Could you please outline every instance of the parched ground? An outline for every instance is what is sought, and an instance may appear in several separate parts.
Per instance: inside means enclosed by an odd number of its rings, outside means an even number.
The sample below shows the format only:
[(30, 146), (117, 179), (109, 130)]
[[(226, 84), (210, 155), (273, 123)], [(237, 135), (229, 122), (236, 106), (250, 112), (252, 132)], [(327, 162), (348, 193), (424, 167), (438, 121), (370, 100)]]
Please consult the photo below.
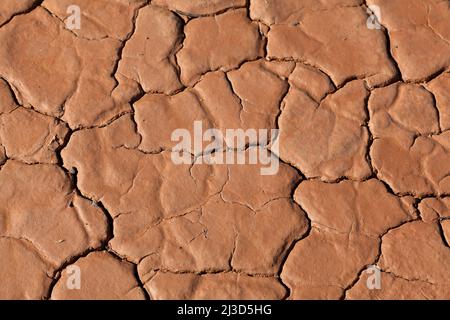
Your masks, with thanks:
[[(450, 299), (450, 0), (1, 0), (0, 13), (0, 299)], [(171, 160), (171, 133), (178, 128), (192, 129), (195, 120), (211, 129), (279, 129), (279, 151), (268, 151), (280, 158), (279, 172), (274, 175), (260, 175), (262, 165), (176, 164)], [(68, 6), (77, 4), (81, 9), (81, 29), (67, 30)], [(372, 264), (381, 270), (381, 289), (367, 287)], [(81, 271), (81, 287), (75, 290), (68, 285), (73, 265)], [(369, 28), (372, 13), (367, 6), (380, 8), (379, 28)], [(237, 152), (247, 155), (253, 145)]]

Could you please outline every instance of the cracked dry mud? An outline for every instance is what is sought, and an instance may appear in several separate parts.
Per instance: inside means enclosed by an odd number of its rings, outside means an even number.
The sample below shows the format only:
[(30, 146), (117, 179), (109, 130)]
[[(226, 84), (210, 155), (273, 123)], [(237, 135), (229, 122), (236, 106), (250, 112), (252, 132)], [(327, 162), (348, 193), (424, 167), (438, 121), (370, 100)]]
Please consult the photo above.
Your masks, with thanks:
[[(1, 0), (0, 9), (0, 299), (450, 299), (450, 1), (439, 0)], [(279, 150), (265, 150), (281, 158), (277, 175), (261, 176), (260, 165), (211, 165), (192, 160), (191, 164), (175, 165), (171, 160), (171, 134), (177, 127), (192, 130), (194, 121), (202, 121), (204, 128), (231, 129), (279, 129)], [(67, 6), (75, 4), (81, 8), (81, 30), (66, 29)], [(366, 285), (371, 264), (381, 269), (381, 289), (371, 290)], [(379, 30), (366, 27), (371, 5), (378, 5), (382, 13)], [(72, 290), (66, 285), (72, 265), (81, 268), (81, 289)], [(244, 155), (250, 153), (255, 141), (247, 149), (236, 151)]]

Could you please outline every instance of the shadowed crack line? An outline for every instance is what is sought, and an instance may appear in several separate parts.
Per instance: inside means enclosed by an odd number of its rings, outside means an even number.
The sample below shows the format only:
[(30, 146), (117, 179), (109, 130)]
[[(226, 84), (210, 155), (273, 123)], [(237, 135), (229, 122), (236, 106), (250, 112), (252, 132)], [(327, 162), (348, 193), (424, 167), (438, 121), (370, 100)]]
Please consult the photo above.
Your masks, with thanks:
[(14, 14), (7, 20), (2, 24), (0, 24), (0, 29), (8, 24), (15, 18), (22, 15), (26, 15), (26, 14), (30, 13), (38, 7), (40, 7), (44, 0), (37, 0), (31, 7), (25, 10), (18, 12)]

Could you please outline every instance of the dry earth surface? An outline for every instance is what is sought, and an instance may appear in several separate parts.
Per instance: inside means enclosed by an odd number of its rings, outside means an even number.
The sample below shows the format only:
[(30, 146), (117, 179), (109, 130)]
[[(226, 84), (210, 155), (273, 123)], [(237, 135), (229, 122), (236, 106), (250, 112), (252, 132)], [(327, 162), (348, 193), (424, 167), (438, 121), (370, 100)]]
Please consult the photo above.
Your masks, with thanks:
[[(437, 0), (1, 0), (0, 13), (0, 299), (450, 299), (450, 1)], [(221, 129), (279, 129), (279, 151), (280, 165), (277, 175), (260, 175), (260, 165), (212, 165), (199, 163), (197, 154), (190, 164), (175, 165), (171, 159), (171, 133), (178, 128), (193, 128), (193, 121), (203, 121), (204, 127)], [(69, 5), (81, 7), (81, 28), (69, 30), (66, 25)], [(381, 269), (381, 289), (369, 290), (366, 284), (371, 264)], [(81, 287), (72, 291), (67, 285), (73, 265), (81, 269)], [(369, 6), (380, 7), (380, 28), (368, 28)], [(248, 154), (253, 145), (237, 152)]]

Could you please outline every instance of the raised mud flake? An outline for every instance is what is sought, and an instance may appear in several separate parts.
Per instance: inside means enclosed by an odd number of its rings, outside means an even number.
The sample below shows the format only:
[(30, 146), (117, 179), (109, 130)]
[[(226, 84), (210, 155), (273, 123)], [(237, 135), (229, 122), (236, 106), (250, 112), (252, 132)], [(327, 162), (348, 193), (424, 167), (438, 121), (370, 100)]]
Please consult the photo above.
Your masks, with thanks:
[(40, 257), (38, 251), (28, 241), (0, 236), (0, 255), (2, 258), (2, 262), (0, 265), (0, 272), (2, 276), (2, 284), (0, 287), (0, 299), (43, 299), (47, 293), (52, 280), (49, 275), (52, 269), (47, 262)]
[(20, 160), (27, 163), (57, 163), (58, 161), (56, 154), (56, 150), (62, 145), (68, 132), (67, 126), (57, 119), (47, 116), (42, 115), (34, 111), (23, 108), (18, 108), (9, 113), (0, 116), (0, 139), (7, 153), (9, 158)]
[(260, 60), (255, 62), (245, 63), (237, 70), (230, 71), (227, 76), (236, 95), (240, 98), (242, 105), (242, 112), (241, 117), (247, 128), (276, 128), (275, 119), (278, 114), (282, 97), (284, 96), (288, 89), (288, 85), (286, 81), (281, 79), (280, 75), (275, 73), (280, 66), (276, 66), (278, 62), (269, 62), (264, 60)]
[(450, 77), (450, 73), (444, 73), (444, 74), (433, 80), (426, 85), (428, 89), (434, 94), (436, 101), (436, 106), (439, 111), (440, 126), (441, 130), (445, 131), (450, 129)]
[(25, 239), (31, 243), (46, 261), (50, 265), (54, 268), (59, 267), (64, 261), (85, 251), (90, 248), (95, 248), (100, 246), (106, 237), (107, 227), (106, 217), (100, 209), (95, 207), (87, 200), (75, 194), (71, 188), (69, 179), (61, 169), (53, 165), (38, 164), (34, 165), (26, 165), (16, 161), (9, 160), (0, 170), (0, 181), (5, 182), (0, 184), (0, 236)]
[(1, 145), (1, 140), (0, 142), (0, 166), (4, 164), (6, 161), (7, 160), (5, 148)]
[(207, 274), (202, 275), (190, 274), (177, 274), (162, 272), (157, 272), (145, 285), (146, 289), (155, 300), (178, 299), (201, 300), (205, 299), (246, 300), (251, 299), (260, 300), (269, 300), (282, 299), (286, 294), (285, 288), (279, 283), (277, 279), (270, 277), (257, 277), (233, 273)]
[(450, 196), (445, 198), (427, 198), (422, 200), (419, 204), (418, 208), (420, 212), (421, 217), (424, 222), (431, 223), (439, 223), (442, 231), (442, 237), (445, 245), (450, 246)]
[[(275, 128), (275, 119), (278, 112), (278, 106), (274, 99), (281, 100), (282, 93), (275, 89), (275, 92), (271, 93), (267, 91), (258, 97), (253, 93), (251, 85), (246, 86), (246, 93), (242, 95), (241, 87), (233, 81), (233, 72), (228, 75), (221, 71), (207, 73), (195, 86), (194, 89), (198, 96), (204, 109), (215, 128), (220, 130), (229, 148), (243, 148), (244, 146), (237, 146), (235, 141), (233, 141), (234, 137), (228, 136), (227, 129), (243, 130), (247, 134), (246, 143), (254, 145), (258, 144), (265, 144), (258, 135), (260, 129), (268, 129), (266, 137), (270, 136), (270, 129)], [(256, 104), (260, 98), (266, 98), (265, 102), (257, 107)], [(251, 137), (248, 130), (256, 130), (256, 137)], [(282, 82), (278, 85), (283, 86)]]
[(374, 140), (370, 153), (374, 167), (378, 172), (378, 176), (389, 184), (395, 192), (402, 194), (414, 194), (420, 196), (431, 194), (448, 194), (450, 190), (449, 132), (440, 133), (437, 109), (434, 105), (434, 100), (432, 95), (422, 87), (418, 85), (398, 83), (388, 87), (374, 90), (370, 98), (368, 106), (370, 114), (370, 120), (369, 124)]
[(252, 0), (250, 3), (250, 15), (253, 20), (261, 21), (267, 25), (286, 23), (292, 24), (301, 23), (302, 19), (302, 14), (308, 11), (322, 11), (326, 9), (333, 9), (337, 7), (356, 6), (362, 4), (363, 0), (301, 0), (303, 1), (295, 0)]
[(235, 129), (244, 127), (247, 128), (247, 124), (244, 124), (242, 117), (243, 108), (238, 97), (233, 91), (225, 73), (221, 71), (207, 73), (194, 87), (194, 88), (201, 103), (212, 122), (213, 126), (225, 134), (226, 129)]
[(369, 86), (373, 87), (385, 84), (395, 78), (397, 74), (394, 64), (390, 60), (386, 51), (386, 40), (382, 31), (367, 29), (367, 16), (363, 8), (357, 7), (342, 7), (332, 10), (307, 12), (303, 15), (301, 25), (282, 24), (272, 26), (268, 36), (268, 57), (273, 58), (283, 58), (299, 60), (318, 67), (329, 75), (336, 85), (340, 86), (350, 79), (357, 78), (364, 78)]
[(78, 260), (73, 264), (68, 266), (75, 266), (79, 268), (80, 282), (80, 288), (76, 290), (68, 288), (67, 283), (73, 273), (67, 272), (67, 268), (63, 270), (60, 278), (53, 289), (51, 297), (52, 300), (64, 300), (68, 299), (73, 300), (83, 299), (90, 300), (100, 299), (141, 300), (145, 300), (145, 295), (134, 275), (134, 266), (130, 263), (119, 259), (106, 252), (94, 252)]
[(239, 230), (237, 236), (231, 264), (234, 270), (250, 273), (276, 275), (280, 270), (281, 264), (289, 249), (293, 243), (303, 237), (308, 229), (308, 224), (305, 213), (291, 199), (279, 199), (270, 202), (257, 211), (255, 215), (244, 217), (238, 217), (237, 229)]
[(14, 94), (11, 90), (10, 86), (9, 85), (5, 80), (1, 79), (0, 80), (0, 116), (5, 113), (8, 113), (12, 111), (18, 107), (18, 106), (15, 100)]
[(418, 208), (420, 212), (422, 220), (426, 222), (434, 222), (440, 219), (450, 218), (450, 197), (440, 199), (434, 198), (427, 198), (422, 200), (419, 204)]
[[(195, 155), (204, 151), (209, 142), (203, 141), (205, 131), (211, 128), (219, 129), (225, 136), (225, 129), (241, 128), (241, 106), (238, 99), (233, 93), (222, 71), (207, 74), (193, 89), (189, 89), (171, 96), (150, 94), (145, 96), (135, 104), (136, 116), (139, 131), (143, 138), (140, 148), (145, 151), (164, 150), (171, 150), (179, 144), (181, 137), (177, 136), (172, 138), (172, 133), (176, 133), (175, 130), (187, 130), (190, 134), (190, 145), (181, 148)], [(194, 122), (198, 122), (198, 128), (194, 129)], [(199, 142), (200, 149), (194, 146)]]
[(191, 20), (186, 26), (184, 31), (186, 36), (183, 47), (177, 54), (177, 59), (181, 69), (181, 80), (186, 85), (191, 85), (200, 79), (201, 75), (209, 71), (221, 69), (225, 71), (238, 67), (242, 62), (255, 59), (263, 54), (263, 44), (256, 24), (252, 24), (247, 17), (245, 8), (228, 12), (212, 17), (202, 17)]
[(154, 6), (148, 6), (140, 9), (137, 19), (134, 33), (127, 42), (122, 53), (122, 58), (119, 63), (118, 72), (128, 78), (132, 79), (140, 84), (145, 92), (154, 92), (170, 94), (182, 88), (178, 75), (175, 60), (175, 52), (181, 47), (182, 33), (182, 23), (176, 14), (164, 9)]
[[(20, 94), (17, 98), (24, 104), (29, 104), (35, 107), (41, 112), (56, 116), (62, 115), (62, 105), (71, 92), (76, 89), (76, 82), (80, 73), (80, 60), (75, 49), (73, 36), (68, 32), (63, 31), (61, 26), (43, 8), (37, 8), (28, 14), (17, 17), (4, 27), (0, 29), (0, 40), (2, 44), (0, 51), (2, 58), (0, 65), (0, 74), (14, 86)], [(45, 51), (39, 47), (44, 43), (53, 43), (58, 45), (47, 47)], [(46, 67), (44, 61), (49, 61), (50, 68)]]
[(373, 262), (377, 254), (378, 250), (379, 239), (371, 238), (361, 234), (353, 233), (348, 234), (342, 233), (327, 232), (319, 229), (314, 228), (307, 238), (299, 241), (291, 252), (283, 268), (281, 276), (282, 280), (291, 290), (291, 299), (339, 299), (342, 295), (343, 289), (350, 284), (355, 276), (361, 268)]
[(227, 9), (236, 8), (240, 8), (245, 7), (247, 1), (243, 0), (154, 0), (153, 4), (167, 7), (171, 10), (190, 16), (211, 15), (222, 11)]
[[(135, 111), (135, 118), (137, 125), (137, 129), (142, 137), (142, 141), (140, 145), (140, 149), (147, 152), (153, 152), (163, 150), (170, 150), (175, 147), (179, 142), (172, 140), (172, 133), (178, 129), (184, 129), (190, 131), (191, 137), (195, 137), (194, 132), (194, 121), (202, 121), (202, 130), (205, 130), (211, 126), (210, 121), (206, 112), (195, 94), (190, 91), (184, 91), (172, 96), (168, 96), (161, 94), (147, 94), (134, 105)], [(194, 154), (196, 153), (194, 149), (193, 140), (192, 143), (192, 149), (185, 150)]]
[(139, 86), (133, 81), (124, 77), (118, 73), (113, 77), (110, 77), (116, 67), (117, 56), (120, 49), (120, 43), (114, 40), (106, 39), (99, 41), (89, 41), (83, 46), (78, 49), (84, 61), (83, 71), (78, 80), (77, 90), (68, 99), (65, 104), (63, 119), (67, 122), (71, 128), (89, 127), (103, 125), (112, 119), (123, 113), (130, 112), (132, 109), (129, 103), (139, 92)]
[(285, 60), (269, 60), (265, 59), (263, 60), (259, 60), (259, 66), (268, 71), (272, 73), (277, 75), (283, 80), (287, 79), (291, 74), (295, 68), (296, 64), (294, 61)]
[(297, 64), (291, 75), (289, 76), (289, 80), (290, 84), (303, 91), (306, 92), (317, 102), (321, 101), (326, 95), (334, 91), (335, 87), (329, 77), (319, 70), (316, 69), (316, 68), (301, 64)]
[[(221, 71), (207, 73), (195, 86), (194, 89), (198, 96), (208, 116), (215, 128), (220, 130), (228, 147), (243, 149), (244, 145), (237, 145), (235, 138), (227, 133), (228, 129), (242, 130), (245, 135), (245, 144), (258, 145), (263, 145), (268, 143), (268, 141), (261, 141), (265, 138), (270, 139), (271, 130), (276, 127), (275, 121), (278, 111), (278, 104), (283, 94), (281, 90), (286, 89), (284, 81), (276, 82), (277, 87), (272, 88), (272, 93), (268, 90), (261, 94), (262, 84), (258, 90), (259, 94), (255, 93), (256, 88), (249, 83), (246, 83), (244, 94), (244, 88), (237, 78), (241, 71), (245, 72), (247, 64), (243, 64), (245, 65), (235, 73), (231, 71), (228, 75)], [(253, 70), (252, 76), (258, 77), (258, 71)], [(261, 133), (263, 129), (267, 130), (265, 135)], [(260, 99), (265, 99), (263, 103), (259, 104)]]
[(23, 0), (19, 1), (15, 0), (3, 0), (0, 4), (0, 26), (1, 26), (15, 15), (25, 12), (33, 7), (38, 1), (39, 0)]
[[(3, 44), (0, 48), (2, 59), (0, 63), (0, 75), (6, 79), (14, 87), (18, 101), (25, 106), (32, 106), (41, 113), (63, 118), (73, 128), (96, 125), (103, 123), (120, 113), (131, 110), (128, 102), (136, 93), (138, 88), (119, 75), (116, 79), (111, 76), (114, 72), (119, 49), (121, 45), (119, 41), (111, 39), (105, 39), (97, 41), (91, 41), (79, 38), (68, 30), (64, 29), (63, 23), (49, 14), (45, 9), (37, 8), (30, 13), (16, 18), (0, 30), (0, 40)], [(42, 44), (53, 44), (42, 51)]]
[[(391, 227), (398, 225), (403, 222), (408, 221), (415, 217), (412, 208), (412, 198), (408, 197), (404, 198), (399, 198), (389, 193), (384, 185), (380, 182), (374, 179), (363, 182), (342, 181), (337, 184), (330, 184), (317, 181), (306, 181), (301, 183), (295, 192), (294, 198), (301, 206), (307, 212), (313, 226), (348, 233), (354, 232), (361, 233), (370, 237), (377, 237), (385, 232)], [(327, 201), (322, 202), (318, 199), (327, 199)], [(377, 198), (377, 202), (372, 200)]]
[(0, 79), (0, 162), (1, 164), (7, 157), (29, 163), (58, 163), (56, 153), (57, 149), (63, 144), (68, 132), (67, 126), (57, 119), (52, 117), (41, 114), (33, 110), (23, 108), (18, 106), (13, 92), (8, 83), (2, 79)]
[(433, 284), (418, 280), (410, 280), (401, 278), (389, 273), (381, 272), (381, 289), (369, 290), (367, 286), (368, 276), (371, 276), (365, 270), (362, 275), (355, 285), (347, 292), (346, 299), (353, 300), (423, 300), (446, 300), (450, 295), (450, 285)]
[(80, 8), (80, 29), (73, 29), (72, 31), (79, 36), (88, 39), (102, 39), (107, 37), (120, 40), (124, 40), (132, 32), (132, 21), (139, 6), (145, 4), (146, 0), (98, 0), (94, 1), (88, 0), (45, 0), (41, 5), (46, 8), (65, 22), (69, 15), (67, 11), (69, 7), (75, 5)]
[(439, 232), (438, 226), (434, 223), (428, 223), (420, 221), (415, 221), (404, 225), (391, 231), (383, 237), (381, 249), (382, 253), (379, 264), (382, 270), (392, 273), (405, 279), (422, 281), (428, 283), (447, 286), (447, 290), (450, 285), (450, 277), (448, 267), (450, 264), (450, 249), (446, 247)]
[(354, 179), (364, 179), (370, 175), (370, 169), (365, 157), (368, 138), (367, 128), (363, 127), (366, 120), (365, 103), (368, 93), (362, 81), (355, 81), (350, 83), (325, 99), (319, 105), (304, 93), (292, 87), (284, 100), (285, 104), (279, 119), (280, 134), (279, 141), (280, 148), (279, 153), (280, 158), (294, 165), (309, 178), (319, 177), (324, 180), (332, 181), (344, 176)]
[(317, 181), (303, 181), (296, 190), (294, 198), (306, 211), (311, 220), (312, 230), (308, 237), (298, 242), (288, 257), (282, 271), (281, 276), (283, 280), (291, 289), (293, 299), (337, 299), (341, 297), (345, 287), (351, 284), (356, 274), (365, 266), (375, 262), (380, 241), (379, 237), (390, 228), (413, 218), (412, 199), (401, 200), (389, 194), (381, 182), (374, 180), (363, 182), (354, 182), (346, 181), (335, 184), (329, 184)]
[(381, 22), (387, 29), (390, 36), (392, 54), (397, 62), (405, 81), (422, 81), (432, 76), (443, 69), (448, 69), (450, 65), (450, 27), (448, 22), (450, 18), (450, 7), (447, 1), (425, 0), (402, 0), (398, 1), (382, 0), (368, 0), (366, 4), (379, 6), (381, 11)]
[[(261, 170), (264, 166), (260, 164), (258, 165), (228, 165), (228, 179), (222, 190), (222, 197), (226, 202), (239, 203), (255, 210), (259, 209), (271, 201), (282, 198), (286, 199), (290, 199), (293, 188), (297, 185), (300, 180), (299, 176), (295, 169), (285, 164), (280, 164), (273, 175), (261, 175)], [(248, 156), (250, 152), (254, 152), (252, 148), (244, 155)], [(264, 152), (260, 148), (259, 152)]]
[(450, 246), (450, 219), (446, 218), (448, 219), (443, 220), (440, 222), (443, 234), (444, 239), (447, 245)]

